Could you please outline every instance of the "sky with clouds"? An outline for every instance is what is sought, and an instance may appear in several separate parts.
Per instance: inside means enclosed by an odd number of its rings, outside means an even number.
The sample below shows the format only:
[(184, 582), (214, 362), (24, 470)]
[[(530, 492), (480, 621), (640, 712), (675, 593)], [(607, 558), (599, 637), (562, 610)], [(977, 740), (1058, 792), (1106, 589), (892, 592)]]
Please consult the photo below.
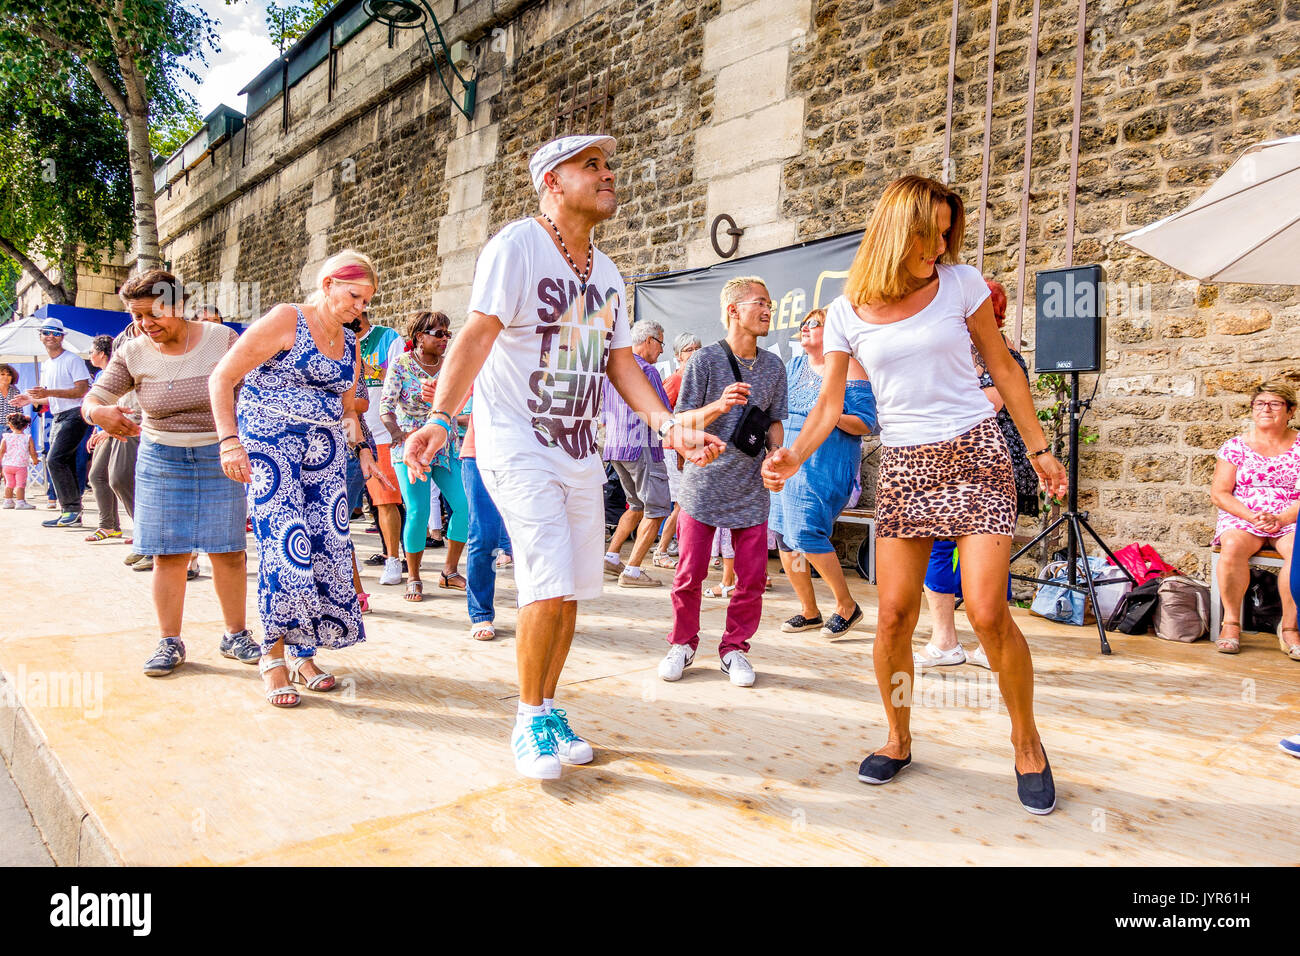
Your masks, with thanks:
[(198, 0), (198, 4), (217, 24), (219, 52), (207, 51), (207, 65), (193, 62), (189, 66), (201, 76), (201, 84), (187, 84), (198, 103), (200, 114), (205, 116), (222, 103), (245, 113), (246, 98), (237, 92), (278, 56), (278, 50), (271, 42), (265, 20), (266, 0), (238, 0), (227, 5), (226, 0)]

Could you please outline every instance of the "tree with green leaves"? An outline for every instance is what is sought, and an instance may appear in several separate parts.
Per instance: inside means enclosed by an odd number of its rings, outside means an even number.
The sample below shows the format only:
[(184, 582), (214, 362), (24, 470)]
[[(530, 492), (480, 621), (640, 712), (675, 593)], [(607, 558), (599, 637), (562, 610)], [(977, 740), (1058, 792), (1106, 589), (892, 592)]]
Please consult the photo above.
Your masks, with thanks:
[(0, 96), (22, 98), (48, 109), (78, 81), (88, 80), (113, 110), (125, 132), (133, 198), (134, 251), (138, 269), (161, 265), (154, 198), (153, 157), (149, 136), (152, 123), (193, 108), (193, 102), (180, 86), (181, 77), (199, 78), (185, 63), (192, 58), (203, 64), (206, 49), (216, 47), (215, 23), (191, 0), (45, 0), (0, 0)]
[(277, 3), (271, 0), (267, 5), (266, 21), (272, 42), (276, 44), (281, 52), (306, 35), (335, 4), (338, 0), (287, 0), (283, 3)]
[[(0, 99), (0, 252), (28, 272), (53, 304), (75, 304), (78, 259), (88, 259), (97, 267), (101, 251), (129, 241), (132, 233), (132, 202), (131, 179), (120, 125), (94, 89), (76, 82), (54, 101), (38, 104), (23, 96)], [(51, 265), (59, 268), (59, 280), (53, 280)], [(49, 264), (43, 269), (37, 259)]]

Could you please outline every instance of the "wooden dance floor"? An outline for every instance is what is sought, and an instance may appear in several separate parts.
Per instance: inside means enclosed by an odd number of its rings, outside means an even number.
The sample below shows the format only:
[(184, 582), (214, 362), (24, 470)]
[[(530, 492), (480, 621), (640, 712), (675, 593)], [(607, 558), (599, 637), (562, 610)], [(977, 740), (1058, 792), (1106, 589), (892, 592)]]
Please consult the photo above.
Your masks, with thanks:
[[(1300, 861), (1300, 763), (1277, 749), (1279, 738), (1300, 731), (1300, 665), (1282, 656), (1271, 636), (1247, 634), (1240, 657), (1219, 655), (1210, 644), (1169, 645), (1150, 637), (1111, 636), (1115, 656), (1100, 657), (1094, 630), (1055, 625), (1016, 610), (1035, 655), (1038, 719), (1055, 772), (1060, 806), (1050, 818), (1031, 818), (1016, 801), (1007, 716), (987, 672), (969, 665), (940, 669), (918, 686), (913, 767), (887, 787), (864, 786), (855, 778), (859, 761), (886, 733), (871, 668), (875, 589), (850, 576), (868, 625), (838, 641), (778, 631), (797, 606), (777, 570), (751, 657), (759, 678), (750, 690), (732, 687), (716, 665), (724, 604), (706, 604), (701, 653), (679, 684), (656, 677), (670, 611), (668, 589), (622, 590), (609, 581), (602, 598), (584, 606), (559, 701), (596, 749), (596, 761), (545, 784), (516, 776), (508, 743), (515, 702), (513, 578), (505, 571), (498, 585), (500, 637), (490, 644), (470, 641), (463, 594), (438, 589), (433, 571), (424, 604), (404, 603), (401, 588), (377, 586), (376, 568), (365, 569), (374, 604), (365, 645), (321, 656), (342, 683), (331, 695), (307, 695), (297, 710), (274, 710), (263, 698), (256, 670), (217, 654), (221, 625), (208, 565), (190, 590), (186, 614), (187, 663), (168, 679), (140, 674), (156, 643), (149, 576), (123, 567), (124, 545), (84, 545), (84, 533), (39, 528), (44, 511), (0, 515), (0, 673), (0, 748), (60, 864), (598, 864), (1022, 864), (1294, 864)], [(361, 555), (373, 553), (377, 539), (355, 526)], [(425, 563), (440, 568), (442, 551), (429, 551)], [(924, 613), (916, 646), (929, 636)]]

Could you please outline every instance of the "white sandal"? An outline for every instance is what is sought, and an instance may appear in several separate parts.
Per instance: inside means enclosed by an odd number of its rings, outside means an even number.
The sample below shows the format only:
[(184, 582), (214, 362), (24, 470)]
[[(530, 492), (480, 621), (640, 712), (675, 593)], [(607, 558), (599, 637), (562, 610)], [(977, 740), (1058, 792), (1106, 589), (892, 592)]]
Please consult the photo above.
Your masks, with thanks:
[[(334, 675), (323, 671), (310, 679), (305, 678), (300, 672), (304, 663), (308, 661), (314, 661), (314, 655), (307, 657), (292, 657), (287, 665), (291, 683), (303, 683), (309, 691), (318, 692), (326, 692), (333, 689), (336, 685)], [(328, 686), (321, 686), (328, 683)]]
[(471, 637), (476, 640), (481, 641), (489, 641), (494, 639), (496, 634), (493, 622), (489, 621), (484, 621), (473, 625), (471, 632)]
[[(287, 687), (267, 689), (265, 693), (266, 700), (276, 707), (289, 708), (297, 706), (301, 699), (299, 694), (291, 685)], [(273, 669), (287, 666), (284, 658), (271, 658), (264, 656), (259, 659), (258, 666), (259, 674), (263, 676)], [(287, 703), (277, 703), (275, 699), (280, 697), (292, 697), (292, 702)]]
[(967, 657), (960, 643), (953, 649), (946, 651), (938, 649), (931, 643), (927, 643), (921, 652), (913, 652), (914, 664), (924, 667), (955, 665), (967, 663)]
[(728, 586), (719, 584), (709, 588), (705, 589), (703, 593), (707, 596), (714, 598), (729, 599), (731, 595), (736, 589), (736, 585), (732, 585)]

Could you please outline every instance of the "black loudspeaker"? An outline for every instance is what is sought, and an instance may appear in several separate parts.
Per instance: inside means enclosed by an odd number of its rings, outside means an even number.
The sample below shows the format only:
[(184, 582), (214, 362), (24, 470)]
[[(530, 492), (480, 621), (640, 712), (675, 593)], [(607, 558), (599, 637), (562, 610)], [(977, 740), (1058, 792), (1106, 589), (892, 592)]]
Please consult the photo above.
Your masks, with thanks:
[(1035, 373), (1056, 372), (1061, 373), (1098, 372), (1102, 371), (1106, 285), (1105, 272), (1099, 264), (1037, 272), (1035, 279), (1036, 296), (1035, 357)]

